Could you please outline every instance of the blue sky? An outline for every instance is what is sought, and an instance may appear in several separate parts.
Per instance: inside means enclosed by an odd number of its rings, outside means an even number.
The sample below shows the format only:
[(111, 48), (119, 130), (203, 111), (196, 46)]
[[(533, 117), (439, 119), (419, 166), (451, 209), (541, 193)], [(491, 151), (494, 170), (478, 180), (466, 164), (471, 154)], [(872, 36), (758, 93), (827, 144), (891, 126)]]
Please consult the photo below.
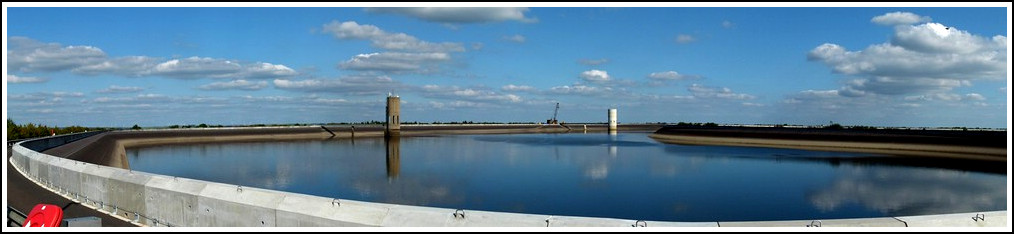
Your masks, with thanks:
[(36, 8), (8, 7), (5, 16), (5, 114), (16, 121), (51, 125), (120, 126), (142, 125), (356, 122), (383, 119), (385, 98), (390, 91), (402, 97), (402, 121), (459, 121), (540, 122), (552, 116), (554, 104), (560, 102), (559, 119), (566, 122), (605, 122), (607, 108), (619, 108), (619, 122), (712, 122), (728, 124), (825, 124), (832, 121), (846, 125), (1007, 127), (1009, 68), (1007, 61), (1009, 8), (766, 7), (762, 8), (612, 7), (378, 8), (348, 7), (268, 8)]

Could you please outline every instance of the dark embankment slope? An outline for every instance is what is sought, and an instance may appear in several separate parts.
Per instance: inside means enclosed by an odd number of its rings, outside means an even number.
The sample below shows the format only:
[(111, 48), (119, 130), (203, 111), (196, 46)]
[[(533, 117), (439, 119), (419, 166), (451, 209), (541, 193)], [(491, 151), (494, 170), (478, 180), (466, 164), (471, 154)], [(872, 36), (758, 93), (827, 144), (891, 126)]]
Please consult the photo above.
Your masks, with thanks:
[(904, 161), (909, 164), (998, 173), (1006, 173), (1007, 152), (1006, 131), (965, 131), (931, 130), (877, 129), (854, 130), (850, 129), (793, 128), (765, 127), (728, 127), (678, 126), (668, 125), (657, 130), (651, 137), (664, 143), (694, 145), (715, 145), (784, 148), (811, 150), (868, 153), (899, 156), (905, 157), (883, 158), (875, 159), (894, 163)]

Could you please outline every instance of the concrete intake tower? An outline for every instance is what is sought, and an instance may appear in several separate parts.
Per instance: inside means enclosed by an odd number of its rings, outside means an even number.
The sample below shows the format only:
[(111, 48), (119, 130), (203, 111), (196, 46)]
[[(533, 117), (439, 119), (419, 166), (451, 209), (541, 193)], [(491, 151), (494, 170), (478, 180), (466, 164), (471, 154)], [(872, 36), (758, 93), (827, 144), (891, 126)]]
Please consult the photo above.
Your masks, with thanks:
[(385, 127), (385, 136), (398, 136), (400, 132), (400, 97), (398, 96), (389, 94), (387, 98), (386, 116)]

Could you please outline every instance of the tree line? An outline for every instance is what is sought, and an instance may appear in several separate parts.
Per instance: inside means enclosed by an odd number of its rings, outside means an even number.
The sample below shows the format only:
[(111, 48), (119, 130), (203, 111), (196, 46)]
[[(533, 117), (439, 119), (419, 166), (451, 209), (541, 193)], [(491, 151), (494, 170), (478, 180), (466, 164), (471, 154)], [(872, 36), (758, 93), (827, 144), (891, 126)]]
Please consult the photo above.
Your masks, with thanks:
[(54, 134), (65, 134), (89, 131), (107, 130), (110, 128), (100, 128), (76, 126), (61, 127), (55, 126), (51, 127), (44, 125), (31, 123), (23, 124), (18, 124), (11, 119), (7, 119), (7, 140), (12, 140), (32, 138), (47, 136)]

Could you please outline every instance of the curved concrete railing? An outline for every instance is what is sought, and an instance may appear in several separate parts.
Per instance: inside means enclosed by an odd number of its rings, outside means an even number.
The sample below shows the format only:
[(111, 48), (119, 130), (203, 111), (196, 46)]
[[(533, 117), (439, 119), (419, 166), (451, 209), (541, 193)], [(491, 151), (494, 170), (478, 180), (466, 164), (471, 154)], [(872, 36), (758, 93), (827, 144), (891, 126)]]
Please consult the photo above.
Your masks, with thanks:
[(154, 174), (76, 161), (48, 155), (26, 147), (50, 147), (88, 136), (75, 134), (22, 142), (14, 145), (10, 163), (23, 175), (52, 191), (87, 206), (143, 226), (240, 226), (245, 227), (274, 226), (463, 226), (534, 227), (557, 226), (588, 227), (634, 227), (639, 226), (662, 227), (760, 227), (768, 226), (789, 227), (821, 226), (934, 227), (1002, 227), (1007, 226), (1007, 211), (999, 211), (937, 215), (854, 219), (742, 222), (671, 222), (511, 213), (465, 210), (376, 203), (315, 196), (255, 188)]

